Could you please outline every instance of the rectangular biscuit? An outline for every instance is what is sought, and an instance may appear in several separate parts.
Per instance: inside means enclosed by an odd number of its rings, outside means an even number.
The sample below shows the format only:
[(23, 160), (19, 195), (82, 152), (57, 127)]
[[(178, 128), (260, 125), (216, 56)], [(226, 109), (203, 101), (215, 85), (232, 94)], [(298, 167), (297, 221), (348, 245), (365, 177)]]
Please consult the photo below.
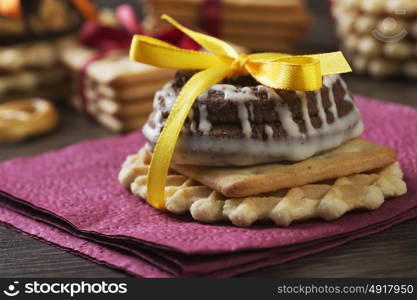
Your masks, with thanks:
[(172, 166), (176, 171), (208, 186), (214, 190), (228, 197), (245, 197), (274, 191), (285, 188), (289, 188), (322, 181), (368, 171), (386, 166), (393, 163), (397, 160), (397, 152), (393, 149), (389, 147), (376, 144), (364, 140), (356, 139), (348, 142), (332, 150), (300, 162), (267, 164), (247, 167), (223, 167), (189, 166), (173, 164)]
[[(396, 162), (381, 169), (371, 170), (364, 173), (339, 178), (323, 183), (310, 184), (249, 197), (227, 198), (212, 189), (170, 169), (167, 177), (165, 189), (165, 208), (172, 213), (177, 214), (189, 213), (197, 221), (210, 223), (230, 220), (235, 226), (249, 226), (258, 221), (272, 220), (279, 226), (287, 226), (294, 222), (318, 218), (328, 221), (336, 219), (348, 212), (354, 210), (374, 210), (381, 206), (385, 199), (403, 195), (407, 192), (407, 188), (400, 165)], [(129, 155), (123, 164), (118, 177), (120, 183), (131, 190), (133, 194), (144, 199), (148, 197), (147, 188), (148, 174), (151, 157), (149, 149), (145, 146), (137, 154)]]

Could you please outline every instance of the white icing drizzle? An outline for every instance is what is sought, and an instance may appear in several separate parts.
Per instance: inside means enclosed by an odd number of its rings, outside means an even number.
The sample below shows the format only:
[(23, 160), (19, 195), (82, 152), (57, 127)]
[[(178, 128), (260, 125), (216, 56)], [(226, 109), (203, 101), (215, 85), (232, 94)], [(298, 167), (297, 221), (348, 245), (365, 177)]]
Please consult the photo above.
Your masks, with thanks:
[(355, 127), (355, 130), (353, 134), (354, 136), (358, 136), (363, 133), (364, 128), (363, 124), (361, 120), (361, 114), (357, 105), (354, 103), (352, 95), (350, 94), (346, 84), (344, 80), (339, 76), (340, 81), (342, 85), (342, 86), (346, 93), (344, 99), (346, 101), (352, 102), (354, 110), (359, 116), (360, 121), (358, 125), (358, 126)]
[(207, 108), (205, 104), (201, 104), (197, 107), (199, 107), (199, 125), (198, 129), (205, 135), (208, 135), (211, 129), (212, 124), (208, 121), (207, 116), (208, 118)]
[(240, 120), (242, 131), (245, 136), (245, 137), (250, 138), (250, 137), (252, 134), (252, 130), (251, 125), (248, 118), (248, 110), (244, 102), (238, 102), (237, 105), (238, 112), (238, 116)]
[(300, 132), (299, 127), (292, 117), (292, 113), (287, 104), (283, 103), (278, 103), (275, 107), (275, 111), (278, 113), (281, 124), (283, 128), (286, 132), (289, 137), (294, 137), (294, 138), (302, 136), (303, 134), (304, 133)]
[(355, 137), (361, 134), (363, 130), (363, 126), (362, 122), (356, 119), (357, 115), (351, 115), (349, 122), (353, 120), (355, 121), (342, 131), (336, 132), (332, 135), (328, 137), (313, 138), (308, 140), (287, 138), (276, 139), (269, 139), (265, 141), (246, 139), (224, 139), (214, 138), (207, 136), (198, 137), (192, 136), (182, 136), (177, 146), (173, 159), (176, 163), (181, 164), (218, 165), (216, 166), (233, 165), (240, 166), (285, 160), (292, 161), (297, 161), (306, 159), (317, 153), (331, 149), (340, 145), (345, 141)]
[[(345, 82), (341, 77), (340, 80), (340, 81), (343, 88), (346, 92), (344, 97), (344, 101), (348, 101), (353, 103), (353, 99), (352, 95), (348, 92), (348, 90), (347, 86)], [(360, 113), (359, 108), (355, 105), (354, 104), (354, 109), (359, 113)]]
[(298, 91), (296, 92), (299, 97), (301, 101), (302, 112), (303, 114), (303, 119), (306, 126), (306, 131), (307, 135), (312, 136), (318, 134), (318, 130), (317, 130), (313, 127), (311, 119), (308, 111), (307, 100), (307, 95), (306, 93), (301, 91)]
[(345, 93), (344, 100), (347, 101), (352, 101), (352, 97), (351, 96), (349, 92), (348, 94), (348, 90), (345, 82), (340, 77), (340, 82), (342, 86), (345, 91)]

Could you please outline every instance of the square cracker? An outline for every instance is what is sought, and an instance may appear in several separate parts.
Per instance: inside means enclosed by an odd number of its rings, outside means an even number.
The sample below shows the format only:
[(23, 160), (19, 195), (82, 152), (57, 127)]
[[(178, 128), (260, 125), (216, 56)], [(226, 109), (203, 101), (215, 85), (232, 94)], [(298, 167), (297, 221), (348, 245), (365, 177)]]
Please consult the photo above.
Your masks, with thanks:
[(216, 167), (181, 165), (173, 164), (172, 168), (184, 175), (199, 182), (228, 197), (246, 197), (275, 191), (280, 189), (289, 188), (350, 175), (384, 167), (397, 161), (397, 153), (394, 149), (359, 139), (354, 139), (332, 150), (299, 162), (289, 163), (278, 163), (268, 164), (246, 167)]

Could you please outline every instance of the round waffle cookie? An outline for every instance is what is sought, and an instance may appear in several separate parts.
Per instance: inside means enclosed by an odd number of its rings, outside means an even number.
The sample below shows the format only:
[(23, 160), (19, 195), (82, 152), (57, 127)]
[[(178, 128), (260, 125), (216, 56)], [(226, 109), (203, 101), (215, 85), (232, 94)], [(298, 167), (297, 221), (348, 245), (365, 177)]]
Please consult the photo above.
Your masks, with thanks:
[[(189, 212), (195, 220), (209, 223), (228, 221), (237, 226), (249, 226), (258, 221), (272, 221), (279, 226), (288, 226), (292, 223), (318, 218), (330, 221), (338, 218), (351, 210), (374, 210), (381, 206), (385, 199), (405, 194), (407, 190), (395, 151), (387, 147), (360, 140), (354, 140), (346, 143), (340, 147), (320, 155), (295, 164), (271, 164), (264, 166), (255, 166), (251, 168), (229, 168), (199, 167), (197, 174), (191, 170), (186, 170), (187, 166), (174, 165), (169, 172), (165, 189), (165, 203), (167, 211), (181, 215)], [(147, 200), (147, 175), (151, 158), (151, 154), (145, 146), (136, 154), (128, 156), (122, 166), (119, 176), (120, 183), (131, 190), (134, 195)], [(278, 178), (275, 187), (265, 187), (269, 192), (258, 193), (258, 190), (245, 190), (245, 196), (226, 196), (223, 189), (213, 182), (225, 180), (229, 184), (233, 182), (238, 185), (243, 177), (248, 177), (242, 181), (257, 182), (258, 186), (272, 178)], [(292, 174), (303, 174), (303, 181), (297, 181)]]
[[(323, 77), (323, 87), (319, 90), (308, 92), (277, 90), (261, 85), (248, 76), (225, 80), (219, 84), (214, 85), (198, 97), (183, 127), (173, 160), (177, 164), (218, 166), (237, 165), (242, 166), (280, 161), (299, 161), (335, 147), (361, 134), (363, 129), (359, 111), (343, 80), (337, 75)], [(142, 131), (152, 148), (155, 144), (173, 105), (181, 89), (193, 73), (189, 71), (180, 71), (173, 80), (156, 93), (153, 104), (154, 110)]]

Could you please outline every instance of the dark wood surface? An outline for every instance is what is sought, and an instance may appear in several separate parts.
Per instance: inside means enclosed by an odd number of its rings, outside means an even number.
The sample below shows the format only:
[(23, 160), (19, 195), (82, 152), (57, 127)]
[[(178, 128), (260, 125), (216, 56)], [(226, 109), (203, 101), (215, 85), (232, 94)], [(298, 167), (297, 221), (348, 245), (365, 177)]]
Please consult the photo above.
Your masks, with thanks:
[[(411, 220), (380, 233), (356, 240), (342, 246), (277, 266), (268, 267), (244, 274), (242, 276), (295, 277), (417, 277), (417, 220)], [(0, 225), (0, 277), (122, 277), (127, 275), (122, 272), (101, 266), (52, 246), (46, 244)], [(66, 107), (61, 107), (61, 114), (62, 120), (60, 128), (52, 134), (28, 140), (24, 142), (0, 145), (0, 161), (20, 156), (33, 155), (54, 149), (60, 148), (82, 140), (110, 136), (112, 133)], [(352, 92), (365, 95), (385, 101), (392, 101), (417, 107), (417, 91), (416, 82), (399, 80), (383, 81), (376, 81), (360, 76), (350, 75), (346, 77)], [(417, 138), (417, 132), (410, 132), (411, 137)]]

